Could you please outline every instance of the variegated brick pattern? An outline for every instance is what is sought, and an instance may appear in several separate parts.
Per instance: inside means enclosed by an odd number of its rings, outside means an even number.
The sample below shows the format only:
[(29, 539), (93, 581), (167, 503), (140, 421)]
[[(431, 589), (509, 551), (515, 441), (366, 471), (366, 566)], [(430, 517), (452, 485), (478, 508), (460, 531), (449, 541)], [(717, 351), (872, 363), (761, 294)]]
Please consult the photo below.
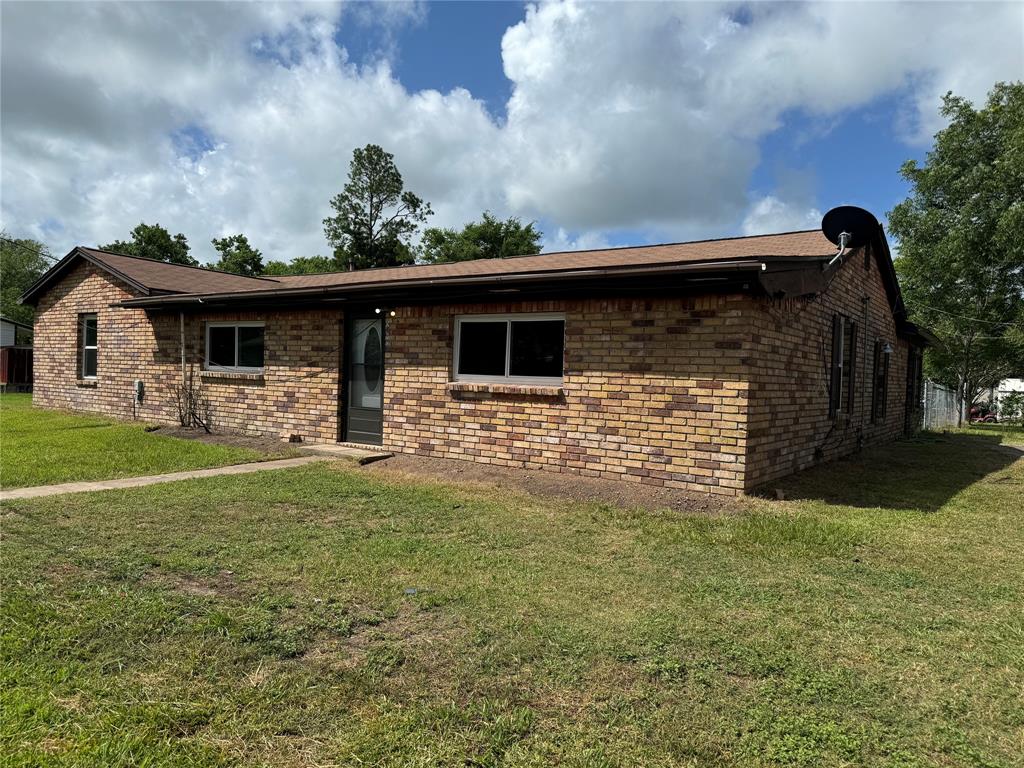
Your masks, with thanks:
[[(676, 299), (555, 301), (479, 305), (400, 308), (388, 324), (384, 445), (395, 450), (509, 466), (572, 472), (588, 476), (628, 480), (733, 495), (743, 488), (746, 441), (747, 390), (745, 357), (749, 354), (749, 335), (744, 318), (750, 303), (739, 295)], [(450, 385), (454, 318), (462, 313), (564, 312), (566, 317), (565, 374), (561, 389)]]
[[(173, 389), (182, 378), (179, 316), (175, 314), (147, 314), (141, 310), (117, 308), (110, 305), (133, 295), (129, 287), (91, 265), (81, 263), (40, 300), (35, 323), (36, 332), (34, 402), (38, 406), (86, 411), (165, 424), (177, 423)], [(308, 441), (335, 441), (338, 433), (337, 404), (342, 332), (341, 312), (314, 310), (185, 315), (186, 365), (193, 367), (211, 404), (213, 429), (274, 437), (296, 434)], [(206, 321), (265, 320), (266, 363), (263, 377), (201, 373)], [(76, 325), (79, 312), (98, 313), (98, 375), (94, 381), (80, 380)], [(142, 379), (146, 389), (142, 404), (133, 405), (133, 380)]]
[[(387, 318), (384, 447), (396, 451), (616, 479), (732, 495), (797, 470), (900, 435), (903, 429), (908, 346), (898, 339), (877, 265), (856, 253), (849, 257), (826, 293), (814, 299), (776, 302), (737, 295), (639, 299), (603, 299), (402, 307)], [(182, 375), (179, 316), (111, 307), (132, 294), (132, 289), (86, 263), (71, 270), (40, 302), (36, 319), (35, 404), (176, 424), (172, 392)], [(266, 364), (263, 376), (201, 375), (216, 430), (326, 442), (338, 440), (343, 317), (341, 310), (310, 309), (185, 315), (186, 359), (199, 372), (207, 320), (261, 320), (265, 322)], [(451, 367), (455, 317), (463, 313), (561, 312), (566, 317), (565, 374), (561, 388), (454, 382)], [(859, 326), (857, 399), (852, 417), (834, 422), (827, 417), (832, 314), (847, 313)], [(870, 422), (873, 345), (877, 337), (893, 344), (886, 420), (879, 425)], [(99, 314), (99, 376), (93, 383), (79, 380), (76, 322), (81, 311)], [(133, 405), (132, 381), (145, 382), (145, 401)], [(863, 296), (868, 297), (865, 327)]]
[[(863, 251), (848, 255), (826, 292), (811, 300), (757, 301), (751, 320), (753, 342), (758, 352), (751, 362), (751, 402), (746, 485), (748, 489), (818, 463), (852, 453), (859, 448), (900, 438), (904, 430), (909, 343), (896, 337), (895, 324), (876, 259), (865, 260)], [(830, 419), (828, 391), (830, 376), (833, 314), (844, 314), (858, 324), (856, 383), (853, 411), (848, 418)], [(893, 347), (888, 374), (888, 403), (885, 420), (872, 424), (872, 388), (875, 339), (886, 341)]]

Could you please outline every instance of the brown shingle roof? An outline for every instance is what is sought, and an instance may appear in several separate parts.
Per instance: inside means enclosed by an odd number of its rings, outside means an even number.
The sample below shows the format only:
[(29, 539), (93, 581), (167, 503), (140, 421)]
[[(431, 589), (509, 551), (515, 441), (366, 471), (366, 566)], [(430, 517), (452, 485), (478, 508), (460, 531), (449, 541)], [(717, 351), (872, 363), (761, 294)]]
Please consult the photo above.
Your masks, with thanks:
[(161, 262), (146, 258), (135, 257), (94, 248), (79, 247), (79, 250), (107, 266), (113, 271), (144, 287), (153, 292), (184, 293), (213, 293), (265, 289), (275, 286), (276, 280), (269, 278), (254, 278), (198, 267)]
[(351, 287), (394, 286), (405, 282), (486, 279), (492, 276), (496, 281), (511, 276), (569, 275), (579, 272), (608, 270), (611, 274), (624, 268), (667, 267), (702, 263), (738, 262), (745, 259), (822, 257), (834, 254), (835, 248), (818, 229), (778, 234), (656, 245), (548, 253), (504, 259), (485, 259), (447, 264), (419, 265), (308, 275), (253, 278), (201, 268), (155, 261), (93, 248), (80, 247), (73, 250), (24, 294), (21, 300), (31, 302), (77, 258), (86, 258), (125, 280), (150, 300), (140, 298), (131, 303), (153, 304), (161, 294), (197, 296), (258, 294)]
[(277, 277), (283, 288), (327, 287), (416, 280), (565, 271), (712, 261), (725, 261), (752, 258), (791, 257), (821, 257), (835, 253), (836, 247), (826, 239), (820, 230), (780, 234), (658, 245), (549, 253), (505, 259), (489, 259), (434, 265), (416, 265), (321, 274)]

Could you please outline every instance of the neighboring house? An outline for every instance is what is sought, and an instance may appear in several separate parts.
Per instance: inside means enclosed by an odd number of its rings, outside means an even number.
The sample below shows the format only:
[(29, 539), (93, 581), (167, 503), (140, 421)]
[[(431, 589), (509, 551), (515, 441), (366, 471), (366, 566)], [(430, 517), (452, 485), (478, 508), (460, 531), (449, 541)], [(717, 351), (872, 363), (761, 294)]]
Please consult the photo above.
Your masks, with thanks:
[(1005, 396), (1017, 393), (1024, 393), (1024, 379), (1020, 378), (1010, 378), (1002, 380), (996, 387), (990, 389), (988, 395), (988, 399), (993, 402), (998, 402)]
[(31, 346), (32, 340), (33, 330), (32, 326), (0, 316), (0, 348), (4, 348), (18, 346)]
[(1024, 378), (1009, 378), (1003, 380), (995, 387), (989, 390), (987, 399), (998, 407), (1000, 419), (1009, 418), (1019, 419), (1020, 415), (1017, 411), (1020, 406), (1004, 405), (1004, 401), (1011, 396), (1019, 396), (1024, 394)]
[[(338, 441), (377, 445), (392, 451), (613, 478), (732, 495), (808, 466), (915, 430), (919, 417), (922, 334), (907, 321), (884, 235), (876, 222), (867, 245), (836, 258), (836, 248), (818, 231), (303, 276), (251, 278), (140, 259), (89, 248), (75, 248), (22, 296), (37, 307), (35, 404), (171, 423), (177, 420), (172, 391), (194, 366), (210, 404), (214, 429), (325, 442)], [(133, 401), (135, 379), (146, 388), (141, 403)]]
[(32, 341), (33, 331), (32, 326), (0, 316), (0, 391), (23, 390), (31, 388), (32, 382)]

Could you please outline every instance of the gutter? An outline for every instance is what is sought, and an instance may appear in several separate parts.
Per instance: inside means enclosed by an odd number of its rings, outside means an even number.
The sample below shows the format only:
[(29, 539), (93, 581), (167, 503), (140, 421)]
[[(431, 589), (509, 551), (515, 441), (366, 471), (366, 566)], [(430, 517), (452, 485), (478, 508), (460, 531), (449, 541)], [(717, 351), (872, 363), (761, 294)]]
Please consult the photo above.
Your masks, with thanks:
[[(713, 262), (681, 263), (636, 267), (598, 268), (552, 272), (520, 273), (385, 281), (290, 288), (285, 287), (269, 290), (203, 294), (179, 294), (129, 299), (114, 305), (127, 308), (161, 307), (211, 302), (234, 302), (272, 298), (315, 297), (351, 293), (366, 293), (419, 288), (431, 288), (451, 286), (471, 286), (481, 284), (509, 285), (545, 281), (564, 281), (583, 278), (606, 277), (611, 278), (696, 272), (721, 271), (729, 272), (744, 271), (765, 272), (769, 265), (762, 259), (747, 259)], [(795, 261), (809, 266), (819, 260), (814, 257), (793, 257)]]

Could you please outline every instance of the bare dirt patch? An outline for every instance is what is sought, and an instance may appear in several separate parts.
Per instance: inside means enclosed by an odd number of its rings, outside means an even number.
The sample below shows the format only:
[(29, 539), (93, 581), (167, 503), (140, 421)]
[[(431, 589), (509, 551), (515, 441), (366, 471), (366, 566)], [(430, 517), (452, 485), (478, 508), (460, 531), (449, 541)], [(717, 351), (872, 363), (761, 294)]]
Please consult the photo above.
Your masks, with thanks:
[(295, 444), (285, 443), (275, 438), (223, 433), (207, 433), (200, 429), (193, 429), (176, 426), (160, 426), (150, 431), (154, 434), (232, 447), (246, 448), (259, 452), (269, 459), (286, 458), (302, 455), (301, 444)]
[(412, 603), (402, 603), (396, 615), (376, 621), (357, 624), (347, 637), (322, 637), (309, 648), (303, 656), (304, 661), (322, 664), (335, 669), (353, 669), (364, 665), (374, 650), (393, 648), (398, 649), (402, 659), (416, 660), (417, 667), (431, 669), (439, 663), (439, 658), (457, 645), (456, 640), (464, 635), (466, 630), (452, 614), (438, 609), (420, 609)]
[(739, 504), (733, 499), (629, 482), (591, 478), (572, 474), (496, 466), (466, 461), (435, 458), (406, 454), (397, 454), (392, 457), (363, 466), (360, 471), (400, 477), (427, 478), (445, 482), (467, 482), (521, 492), (536, 496), (567, 499), (572, 501), (604, 503), (626, 509), (670, 509), (674, 511), (719, 514), (737, 510)]
[(203, 597), (220, 597), (241, 598), (246, 596), (235, 580), (232, 571), (221, 571), (215, 575), (201, 578), (186, 574), (158, 572), (149, 572), (142, 581), (188, 595)]

